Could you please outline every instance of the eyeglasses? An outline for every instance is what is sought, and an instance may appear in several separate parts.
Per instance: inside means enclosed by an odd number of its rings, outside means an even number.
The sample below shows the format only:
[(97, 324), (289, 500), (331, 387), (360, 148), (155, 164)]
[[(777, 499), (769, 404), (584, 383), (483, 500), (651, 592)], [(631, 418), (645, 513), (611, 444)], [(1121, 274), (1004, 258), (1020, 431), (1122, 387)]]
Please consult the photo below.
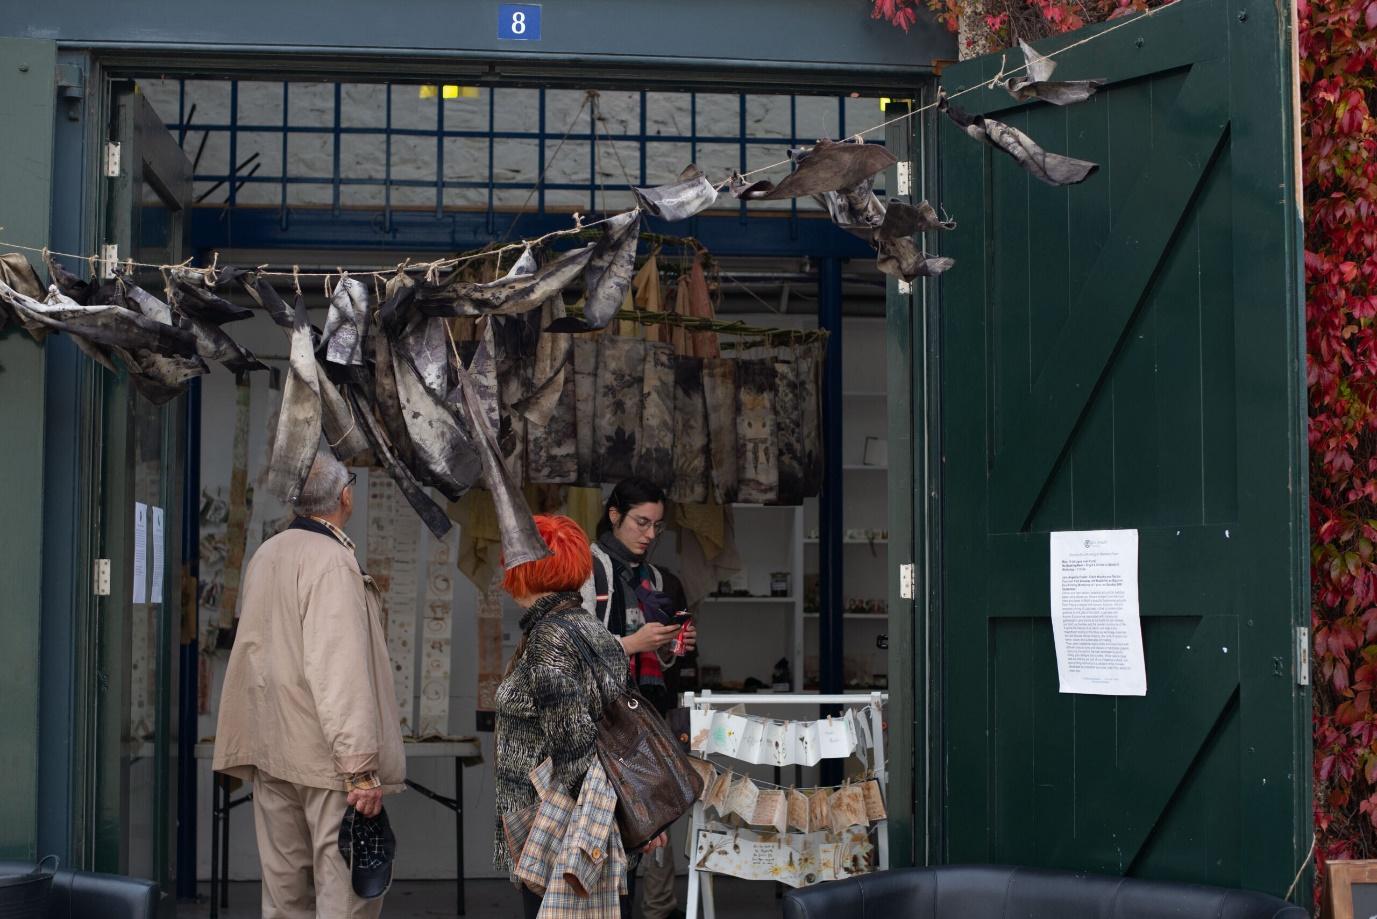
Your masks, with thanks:
[(651, 531), (657, 536), (662, 534), (665, 528), (665, 521), (654, 521), (639, 515), (629, 515), (628, 518), (632, 525), (638, 530), (642, 532)]
[(356, 473), (350, 473), (345, 484), (341, 490), (341, 496), (344, 489), (352, 487), (356, 482), (358, 477)]

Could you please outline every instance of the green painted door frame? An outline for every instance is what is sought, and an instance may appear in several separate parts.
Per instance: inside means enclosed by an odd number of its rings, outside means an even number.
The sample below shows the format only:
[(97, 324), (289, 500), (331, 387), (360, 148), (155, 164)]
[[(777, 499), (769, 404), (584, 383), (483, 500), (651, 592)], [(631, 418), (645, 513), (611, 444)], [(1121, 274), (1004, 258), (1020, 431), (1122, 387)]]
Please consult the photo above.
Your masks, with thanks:
[[(0, 428), (8, 445), (0, 453), (0, 512), (6, 524), (0, 528), (0, 551), (6, 595), (1, 618), (7, 638), (0, 645), (0, 721), (0, 773), (6, 776), (6, 792), (0, 795), (0, 857), (35, 858), (38, 844), (39, 727), (39, 695), (42, 617), (43, 457), (45, 396), (40, 382), (45, 372), (44, 349), (18, 328), (0, 330), (0, 387), (7, 393), (0, 401)], [(56, 43), (31, 40), (0, 39), (0, 120), (8, 126), (0, 138), (0, 222), (5, 237), (31, 239), (39, 246), (49, 243), (54, 124), (57, 103), (52, 80), (58, 64)]]
[[(942, 74), (948, 92), (977, 87), (956, 104), (1021, 128), (1050, 150), (1096, 161), (1100, 172), (1072, 189), (1049, 188), (939, 119), (940, 201), (961, 224), (940, 241), (958, 263), (941, 283), (940, 472), (941, 520), (938, 610), (928, 622), (940, 636), (938, 809), (926, 815), (934, 861), (1016, 863), (1239, 886), (1284, 895), (1299, 873), (1311, 844), (1309, 690), (1298, 683), (1297, 646), (1305, 655), (1308, 606), (1302, 273), (1294, 130), (1291, 10), (1262, 0), (1182, 0), (1144, 20), (1099, 27), (1106, 35), (1059, 56), (1058, 79), (1106, 78), (1093, 100), (1065, 108), (1020, 104), (983, 86), (1000, 72), (1001, 56), (961, 63)], [(1059, 694), (1050, 623), (1048, 533), (1054, 531), (1135, 527), (1140, 533), (1140, 589), (1148, 691), (1143, 698)]]

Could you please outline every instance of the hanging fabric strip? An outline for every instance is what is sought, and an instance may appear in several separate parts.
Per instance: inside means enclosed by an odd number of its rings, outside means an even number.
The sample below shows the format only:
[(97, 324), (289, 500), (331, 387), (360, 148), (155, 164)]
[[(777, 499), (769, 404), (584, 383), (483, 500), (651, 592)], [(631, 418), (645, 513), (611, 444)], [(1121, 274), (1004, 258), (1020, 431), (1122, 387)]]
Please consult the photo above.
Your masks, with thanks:
[(654, 216), (670, 222), (686, 219), (697, 214), (711, 206), (717, 200), (717, 191), (696, 165), (691, 164), (681, 173), (678, 183), (650, 188), (633, 187), (632, 191), (642, 209)]
[(645, 341), (609, 336), (599, 338), (594, 413), (594, 438), (593, 481), (600, 483), (615, 483), (634, 474), (634, 464), (640, 433), (647, 347)]
[(316, 375), (317, 367), (313, 351), (312, 332), (303, 297), (297, 294), (292, 309), (293, 323), (290, 333), (290, 366), (284, 388), (268, 481), (269, 488), (289, 505), (294, 508), (318, 450), (321, 436), (321, 397)]
[(1076, 184), (1083, 181), (1098, 169), (1098, 164), (1046, 151), (1026, 134), (1000, 121), (967, 113), (943, 96), (939, 101), (938, 108), (971, 137), (1006, 153), (1023, 169), (1046, 184), (1057, 186)]
[(675, 356), (671, 345), (655, 342), (646, 342), (645, 352), (640, 431), (636, 450), (635, 473), (666, 490), (671, 486), (675, 475), (675, 449), (688, 445), (677, 445), (675, 437)]
[(740, 360), (736, 362), (737, 396), (735, 421), (737, 434), (738, 502), (760, 504), (774, 503), (779, 495), (778, 437), (774, 401), (774, 366), (769, 360)]
[(555, 404), (546, 424), (540, 425), (528, 420), (526, 450), (528, 481), (541, 484), (571, 484), (579, 481), (578, 430), (578, 409), (576, 373), (571, 359), (570, 365), (561, 373), (562, 385), (559, 399)]
[(799, 345), (796, 352), (798, 395), (802, 453), (803, 491), (804, 497), (817, 497), (821, 491), (823, 479), (823, 463), (821, 409), (821, 389), (825, 343), (820, 340)]
[(708, 359), (703, 361), (703, 389), (706, 406), (714, 502), (720, 504), (729, 504), (738, 500), (738, 448), (736, 390), (736, 361), (722, 359)]
[(708, 500), (710, 484), (710, 459), (707, 410), (703, 390), (703, 361), (697, 358), (681, 356), (675, 359), (674, 374), (674, 397), (673, 478), (668, 496), (678, 504), (702, 504)]
[[(389, 504), (393, 545), (390, 580), (385, 599), (389, 656), (392, 664), (395, 690), (400, 714), (402, 736), (412, 736), (415, 732), (415, 675), (417, 652), (417, 616), (419, 577), (419, 546), (420, 528), (416, 519), (397, 498), (394, 489)], [(388, 483), (390, 489), (396, 488)]]
[(247, 541), (247, 526), (249, 511), (247, 492), (248, 466), (248, 434), (251, 404), (251, 386), (246, 375), (236, 382), (236, 407), (231, 459), (231, 470), (228, 500), (228, 521), (226, 527), (226, 556), (218, 625), (223, 632), (233, 631)]
[(596, 380), (598, 368), (598, 347), (599, 339), (580, 337), (574, 341), (574, 364), (576, 411), (576, 433), (577, 481), (579, 485), (590, 486), (596, 484), (594, 464), (596, 436), (596, 415), (595, 406), (597, 389)]
[(804, 456), (802, 416), (796, 352), (791, 348), (772, 348), (775, 383), (773, 392), (778, 451), (778, 503), (784, 505), (797, 505), (802, 503), (804, 496)]
[(820, 195), (855, 185), (895, 164), (898, 160), (883, 146), (850, 141), (836, 142), (821, 140), (815, 147), (790, 148), (789, 155), (796, 169), (776, 185), (766, 179), (748, 184), (739, 176), (734, 176), (730, 184), (731, 193), (738, 198), (772, 200)]
[(452, 616), (455, 563), (452, 534), (442, 537), (430, 537), (426, 576), (426, 592), (421, 621), (421, 643), (422, 647), (418, 727), (416, 734), (420, 739), (450, 737), (449, 718), (450, 709)]
[(1102, 79), (1093, 79), (1073, 81), (1052, 81), (1051, 77), (1057, 65), (1049, 58), (1041, 55), (1025, 41), (1020, 39), (1019, 44), (1024, 57), (1026, 73), (1022, 76), (1007, 79), (1001, 84), (1014, 99), (1021, 101), (1037, 99), (1060, 107), (1085, 101), (1107, 82)]
[(334, 363), (344, 365), (363, 365), (369, 318), (369, 298), (367, 290), (361, 282), (344, 274), (336, 286), (330, 301), (326, 322), (320, 339), (326, 350), (326, 359)]

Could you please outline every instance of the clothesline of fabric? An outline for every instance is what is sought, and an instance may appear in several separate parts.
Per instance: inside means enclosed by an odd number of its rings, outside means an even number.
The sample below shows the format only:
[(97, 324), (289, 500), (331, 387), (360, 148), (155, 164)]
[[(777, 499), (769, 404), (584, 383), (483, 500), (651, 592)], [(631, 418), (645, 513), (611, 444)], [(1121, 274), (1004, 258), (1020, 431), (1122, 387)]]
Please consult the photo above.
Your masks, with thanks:
[[(1042, 56), (1049, 59), (1098, 40), (1111, 33), (1150, 17), (1169, 4), (1149, 9), (1104, 30)], [(1003, 80), (1028, 71), (1027, 63), (1008, 69), (1001, 65), (1001, 70), (992, 80), (973, 85), (945, 95), (946, 100), (952, 100), (982, 89), (993, 89)], [(858, 139), (942, 106), (943, 100), (939, 100), (909, 111), (904, 114), (853, 134)], [(793, 164), (790, 158), (749, 171), (731, 176), (715, 185), (719, 190), (727, 186), (734, 178), (743, 179)]]
[[(681, 327), (688, 331), (711, 332), (747, 337), (780, 338), (801, 342), (809, 342), (827, 339), (829, 332), (822, 329), (788, 329), (754, 326), (738, 321), (718, 320), (661, 311), (629, 310), (618, 310), (612, 319), (627, 322), (634, 322), (644, 326), (670, 325)], [(569, 315), (583, 317), (582, 305), (574, 305), (566, 308)]]

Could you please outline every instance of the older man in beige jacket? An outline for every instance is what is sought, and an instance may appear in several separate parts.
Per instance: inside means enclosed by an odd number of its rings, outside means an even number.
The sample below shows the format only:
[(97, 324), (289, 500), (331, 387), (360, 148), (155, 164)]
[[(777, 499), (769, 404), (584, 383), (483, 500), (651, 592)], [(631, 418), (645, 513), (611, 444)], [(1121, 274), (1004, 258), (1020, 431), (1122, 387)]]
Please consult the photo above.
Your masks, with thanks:
[(289, 528), (265, 542), (250, 559), (244, 578), (239, 624), (222, 692), (213, 769), (251, 782), (262, 875), (262, 914), (265, 919), (369, 919), (381, 913), (382, 898), (366, 901), (354, 896), (349, 871), (338, 846), (338, 834), (347, 805), (370, 817), (380, 811), (382, 794), (404, 790), (405, 764), (398, 710), (383, 628), (378, 590), (356, 561), (353, 543), (342, 530), (353, 509), (353, 475), (323, 450), (312, 466), (296, 507), (298, 515)]

